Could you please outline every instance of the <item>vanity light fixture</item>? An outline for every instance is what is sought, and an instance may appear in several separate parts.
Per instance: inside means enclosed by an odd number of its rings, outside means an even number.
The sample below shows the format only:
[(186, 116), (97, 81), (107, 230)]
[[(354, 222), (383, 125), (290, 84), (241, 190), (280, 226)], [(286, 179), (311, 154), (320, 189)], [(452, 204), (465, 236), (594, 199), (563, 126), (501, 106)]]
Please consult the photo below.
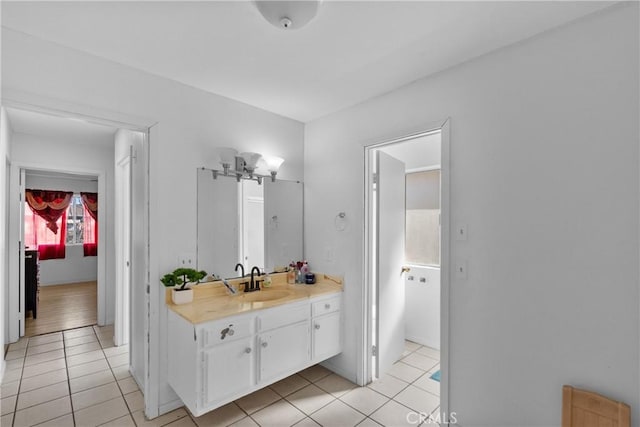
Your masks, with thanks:
[(263, 158), (267, 166), (267, 170), (270, 172), (271, 176), (272, 182), (275, 182), (276, 177), (277, 173), (278, 172), (280, 167), (284, 161), (284, 159), (279, 157), (273, 156), (266, 156)]
[(227, 175), (230, 168), (233, 164), (235, 170), (235, 165), (236, 157), (238, 153), (236, 149), (226, 147), (222, 147), (217, 149), (220, 160), (220, 163), (223, 167), (224, 174)]
[[(222, 176), (235, 177), (239, 183), (241, 179), (255, 180), (261, 185), (262, 179), (270, 176), (255, 173), (261, 159), (266, 163), (267, 169), (270, 173), (271, 181), (275, 182), (276, 176), (280, 166), (285, 160), (274, 156), (267, 156), (263, 157), (261, 154), (253, 152), (244, 152), (239, 155), (236, 149), (225, 147), (220, 147), (216, 149), (219, 162), (223, 166)], [(213, 179), (217, 179), (220, 171), (212, 168)]]
[(244, 171), (248, 172), (250, 177), (252, 177), (255, 170), (257, 166), (258, 162), (262, 157), (262, 155), (258, 153), (252, 152), (245, 152), (240, 154), (240, 156), (244, 162)]

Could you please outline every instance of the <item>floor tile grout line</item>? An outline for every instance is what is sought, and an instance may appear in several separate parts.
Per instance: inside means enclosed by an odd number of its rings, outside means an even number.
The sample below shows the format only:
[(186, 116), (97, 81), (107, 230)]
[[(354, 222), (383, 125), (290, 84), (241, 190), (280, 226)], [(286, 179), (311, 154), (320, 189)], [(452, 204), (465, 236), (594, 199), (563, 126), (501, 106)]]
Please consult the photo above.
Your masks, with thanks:
[(317, 387), (321, 390), (333, 398), (333, 399), (320, 407), (316, 409), (309, 414), (308, 414), (303, 410), (297, 406), (293, 402), (288, 400), (289, 399), (282, 398), (285, 400), (297, 409), (311, 419), (311, 415), (316, 413), (316, 412), (332, 403), (336, 400), (338, 400), (338, 398), (322, 389), (320, 387), (316, 386)]
[[(119, 391), (120, 395), (111, 399), (91, 405), (87, 406), (86, 408), (82, 408), (82, 410), (86, 409), (120, 398), (124, 401), (127, 409), (127, 412), (131, 417), (133, 421), (133, 416), (131, 411), (124, 397), (124, 394), (110, 364), (108, 362), (107, 356), (104, 352), (104, 348), (98, 338), (97, 340), (100, 346), (99, 350), (103, 353), (104, 358), (107, 362), (108, 369), (106, 369), (96, 372), (110, 371), (114, 379), (115, 384)], [(81, 392), (93, 389), (94, 388), (102, 386), (107, 384), (105, 384), (93, 387), (80, 391)], [(104, 425), (120, 417), (118, 417), (113, 419), (105, 421)], [(94, 373), (83, 375), (75, 378), (81, 378), (81, 377), (94, 374)], [(75, 410), (73, 410), (74, 424), (75, 426)], [(97, 334), (93, 328), (93, 333), (97, 339)], [(74, 365), (79, 367), (81, 365)], [(97, 360), (102, 360), (101, 358)], [(86, 363), (91, 363), (90, 361)], [(135, 425), (135, 419), (134, 422)]]
[[(54, 341), (42, 344), (35, 344), (31, 343), (31, 347), (36, 347), (39, 345), (43, 345), (58, 342), (62, 342), (62, 348), (53, 350), (51, 351), (62, 350), (63, 356), (59, 358), (42, 361), (29, 366), (29, 367), (41, 364), (56, 361), (54, 360), (64, 359), (64, 368), (59, 369), (65, 371), (66, 376), (65, 380), (32, 389), (27, 392), (29, 392), (37, 390), (64, 382), (66, 382), (71, 409), (70, 415), (71, 414), (75, 425), (75, 415), (76, 411), (73, 407), (73, 402), (71, 398), (71, 390), (70, 383), (71, 379), (69, 373), (69, 368), (71, 368), (68, 363), (68, 358), (76, 355), (67, 355), (67, 349), (75, 346), (68, 347), (66, 342), (64, 339), (64, 334), (62, 333), (62, 341)], [(26, 366), (26, 361), (28, 357), (48, 353), (46, 352), (38, 353), (31, 355), (27, 355), (29, 348), (29, 337), (27, 337), (27, 343), (24, 348), (24, 355), (20, 358), (21, 360), (20, 366), (11, 370), (20, 370), (19, 378), (15, 381), (18, 382), (18, 390), (16, 394), (16, 399), (13, 412), (8, 413), (13, 415), (12, 424), (15, 424), (15, 416), (18, 411), (17, 406), (18, 402), (20, 399), (20, 395), (26, 393), (22, 389), (24, 377), (24, 370)], [(103, 371), (109, 370), (117, 384), (119, 392), (119, 397), (122, 397), (125, 402), (127, 410), (127, 414), (133, 419), (133, 414), (130, 409), (128, 404), (124, 398), (125, 395), (118, 382), (111, 366), (108, 361), (108, 357), (104, 351), (105, 349), (102, 342), (99, 340), (98, 335), (94, 329), (91, 333), (83, 336), (90, 336), (92, 333), (98, 340), (91, 342), (98, 342), (103, 358), (97, 360), (106, 360), (108, 368)], [(47, 403), (55, 399), (44, 401), (37, 404)], [(30, 378), (45, 374), (44, 372), (40, 374), (30, 377)], [(79, 378), (92, 374), (87, 374), (76, 377)], [(91, 363), (91, 361), (73, 366), (79, 366), (86, 363)], [(38, 405), (33, 405), (22, 409), (26, 409)], [(44, 420), (43, 423), (47, 422), (52, 420)], [(81, 355), (85, 353), (77, 353)], [(114, 355), (114, 357), (119, 355), (120, 354)], [(68, 415), (69, 414), (65, 414), (61, 416)], [(178, 419), (184, 418), (183, 416)]]
[[(347, 395), (347, 394), (356, 389), (353, 389), (348, 392), (344, 394), (340, 397), (336, 399), (339, 400), (346, 405), (353, 409), (362, 414), (367, 418), (368, 418), (370, 414), (368, 415), (364, 413), (357, 408), (347, 402), (342, 400), (341, 397)], [(386, 396), (372, 389), (370, 390), (382, 396), (387, 399), (383, 404), (375, 408), (371, 413), (371, 414), (376, 411), (383, 406), (389, 401), (393, 399)]]
[(67, 368), (67, 382), (69, 394), (69, 398), (71, 409), (71, 413), (74, 427), (76, 424), (75, 415), (75, 411), (73, 401), (71, 389), (71, 381), (67, 359), (67, 347), (66, 342), (64, 339), (64, 333), (63, 336), (63, 345), (65, 357), (65, 365)]
[(14, 405), (13, 415), (11, 425), (13, 426), (15, 423), (18, 402), (20, 398), (20, 392), (22, 385), (22, 377), (24, 370), (24, 365), (26, 358), (26, 354), (28, 347), (29, 343), (29, 339), (27, 337), (27, 343), (25, 347), (25, 355), (23, 359), (22, 366), (20, 369), (20, 377), (18, 387), (18, 389), (15, 400)]

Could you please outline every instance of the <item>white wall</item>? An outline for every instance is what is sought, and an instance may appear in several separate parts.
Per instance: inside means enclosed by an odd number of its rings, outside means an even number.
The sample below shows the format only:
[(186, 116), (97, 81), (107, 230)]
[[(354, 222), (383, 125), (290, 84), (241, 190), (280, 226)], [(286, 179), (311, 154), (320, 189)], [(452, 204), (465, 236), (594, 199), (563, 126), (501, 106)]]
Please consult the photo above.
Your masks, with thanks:
[[(113, 323), (115, 298), (114, 289), (115, 266), (114, 262), (113, 215), (114, 196), (113, 157), (113, 138), (104, 136), (91, 141), (67, 139), (63, 140), (54, 140), (37, 136), (19, 133), (14, 133), (12, 141), (12, 162), (19, 165), (29, 165), (28, 169), (34, 169), (41, 168), (45, 170), (63, 172), (88, 171), (104, 174), (105, 186), (105, 194), (100, 195), (99, 203), (104, 200), (104, 206), (99, 206), (99, 210), (104, 213), (100, 215), (99, 221), (103, 221), (106, 232), (100, 233), (99, 238), (105, 246), (105, 253), (97, 256), (104, 256), (105, 274), (105, 320), (107, 324)], [(56, 283), (62, 273), (58, 260), (43, 261), (41, 277), (44, 283)], [(92, 261), (82, 259), (83, 277), (89, 268), (89, 264), (96, 261), (97, 257), (90, 257)], [(53, 274), (53, 279), (46, 278), (47, 273)], [(73, 250), (69, 247), (67, 251), (71, 257)], [(78, 248), (82, 253), (82, 246)], [(50, 263), (46, 267), (43, 263)]]
[[(318, 271), (345, 275), (346, 324), (344, 353), (333, 362), (356, 377), (363, 282), (363, 145), (420, 131), (429, 123), (451, 117), (451, 221), (468, 225), (468, 241), (451, 241), (452, 260), (468, 259), (468, 280), (452, 279), (450, 308), (450, 404), (461, 425), (558, 425), (561, 411), (561, 387), (564, 383), (592, 389), (633, 405), (632, 419), (639, 420), (639, 223), (639, 104), (638, 3), (617, 5), (565, 27), (488, 55), (308, 124), (305, 133), (305, 253)], [(354, 225), (341, 234), (333, 230), (333, 216), (343, 210)], [(326, 247), (334, 248), (334, 262), (328, 262), (323, 255)]]
[[(97, 256), (85, 257), (82, 244), (78, 245), (66, 245), (65, 259), (40, 260), (40, 270), (39, 285), (44, 286), (92, 281), (97, 281)], [(25, 178), (25, 189), (31, 189), (48, 190), (71, 191), (75, 193), (86, 192), (98, 192), (97, 178), (94, 182), (89, 179), (71, 179), (40, 176), (27, 174)]]
[(84, 257), (83, 245), (67, 245), (65, 251), (65, 258), (40, 261), (40, 286), (49, 286), (63, 284), (70, 284), (97, 280), (97, 257)]
[[(411, 341), (440, 350), (440, 318), (440, 268), (411, 265), (411, 271), (405, 274), (405, 338)], [(421, 283), (421, 279), (426, 280)]]
[[(8, 336), (7, 327), (8, 323), (5, 318), (8, 311), (7, 303), (8, 299), (7, 242), (8, 206), (8, 178), (7, 161), (10, 160), (11, 136), (11, 131), (6, 112), (4, 108), (0, 108), (0, 344), (4, 353), (4, 345)], [(2, 379), (5, 369), (5, 362), (3, 356), (0, 360), (0, 380)]]
[[(160, 311), (152, 309), (152, 316), (159, 316), (160, 343), (150, 351), (153, 364), (159, 358), (158, 366), (152, 367), (151, 379), (160, 383), (159, 405), (163, 407), (177, 398), (166, 382), (166, 308), (159, 278), (176, 267), (180, 253), (196, 253), (196, 167), (212, 166), (213, 148), (217, 146), (231, 146), (241, 151), (253, 151), (284, 157), (285, 161), (278, 175), (281, 179), (303, 180), (303, 124), (220, 96), (204, 92), (184, 85), (29, 36), (3, 29), (2, 44), (2, 83), (4, 96), (24, 92), (96, 109), (151, 119), (158, 122), (158, 138), (150, 140), (150, 213), (151, 269), (150, 280), (155, 298), (151, 306), (159, 305)], [(131, 342), (140, 344), (145, 340), (141, 337), (131, 337)]]

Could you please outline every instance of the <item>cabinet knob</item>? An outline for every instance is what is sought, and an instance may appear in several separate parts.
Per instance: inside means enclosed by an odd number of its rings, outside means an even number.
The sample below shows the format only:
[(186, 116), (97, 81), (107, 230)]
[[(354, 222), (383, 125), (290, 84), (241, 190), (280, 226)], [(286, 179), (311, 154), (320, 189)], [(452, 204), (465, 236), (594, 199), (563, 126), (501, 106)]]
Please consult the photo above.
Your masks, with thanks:
[(326, 305), (325, 303), (325, 309), (330, 309), (331, 305), (327, 303)]
[(261, 345), (264, 349), (265, 348), (269, 345), (268, 344), (265, 340), (265, 342), (262, 342)]
[(245, 353), (249, 354), (250, 352), (251, 354), (252, 349), (250, 348), (246, 348), (245, 351)]
[(315, 326), (314, 326), (316, 330), (320, 329), (320, 324), (315, 324)]

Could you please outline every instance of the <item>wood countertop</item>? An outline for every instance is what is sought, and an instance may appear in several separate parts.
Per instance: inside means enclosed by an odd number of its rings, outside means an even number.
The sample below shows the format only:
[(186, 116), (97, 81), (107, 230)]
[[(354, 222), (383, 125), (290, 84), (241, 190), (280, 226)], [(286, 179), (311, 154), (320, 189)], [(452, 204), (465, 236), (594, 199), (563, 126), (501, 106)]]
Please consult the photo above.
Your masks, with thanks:
[(278, 306), (319, 296), (342, 292), (343, 290), (342, 279), (316, 273), (316, 283), (312, 285), (300, 284), (289, 285), (286, 281), (286, 273), (275, 273), (270, 275), (272, 279), (272, 286), (265, 288), (261, 285), (261, 291), (244, 293), (239, 283), (249, 279), (248, 277), (228, 280), (229, 284), (237, 286), (238, 293), (234, 295), (229, 295), (222, 281), (203, 283), (193, 286), (194, 296), (192, 303), (177, 305), (171, 301), (171, 289), (167, 289), (165, 301), (169, 309), (173, 311), (191, 323), (196, 324), (220, 319), (225, 317)]

